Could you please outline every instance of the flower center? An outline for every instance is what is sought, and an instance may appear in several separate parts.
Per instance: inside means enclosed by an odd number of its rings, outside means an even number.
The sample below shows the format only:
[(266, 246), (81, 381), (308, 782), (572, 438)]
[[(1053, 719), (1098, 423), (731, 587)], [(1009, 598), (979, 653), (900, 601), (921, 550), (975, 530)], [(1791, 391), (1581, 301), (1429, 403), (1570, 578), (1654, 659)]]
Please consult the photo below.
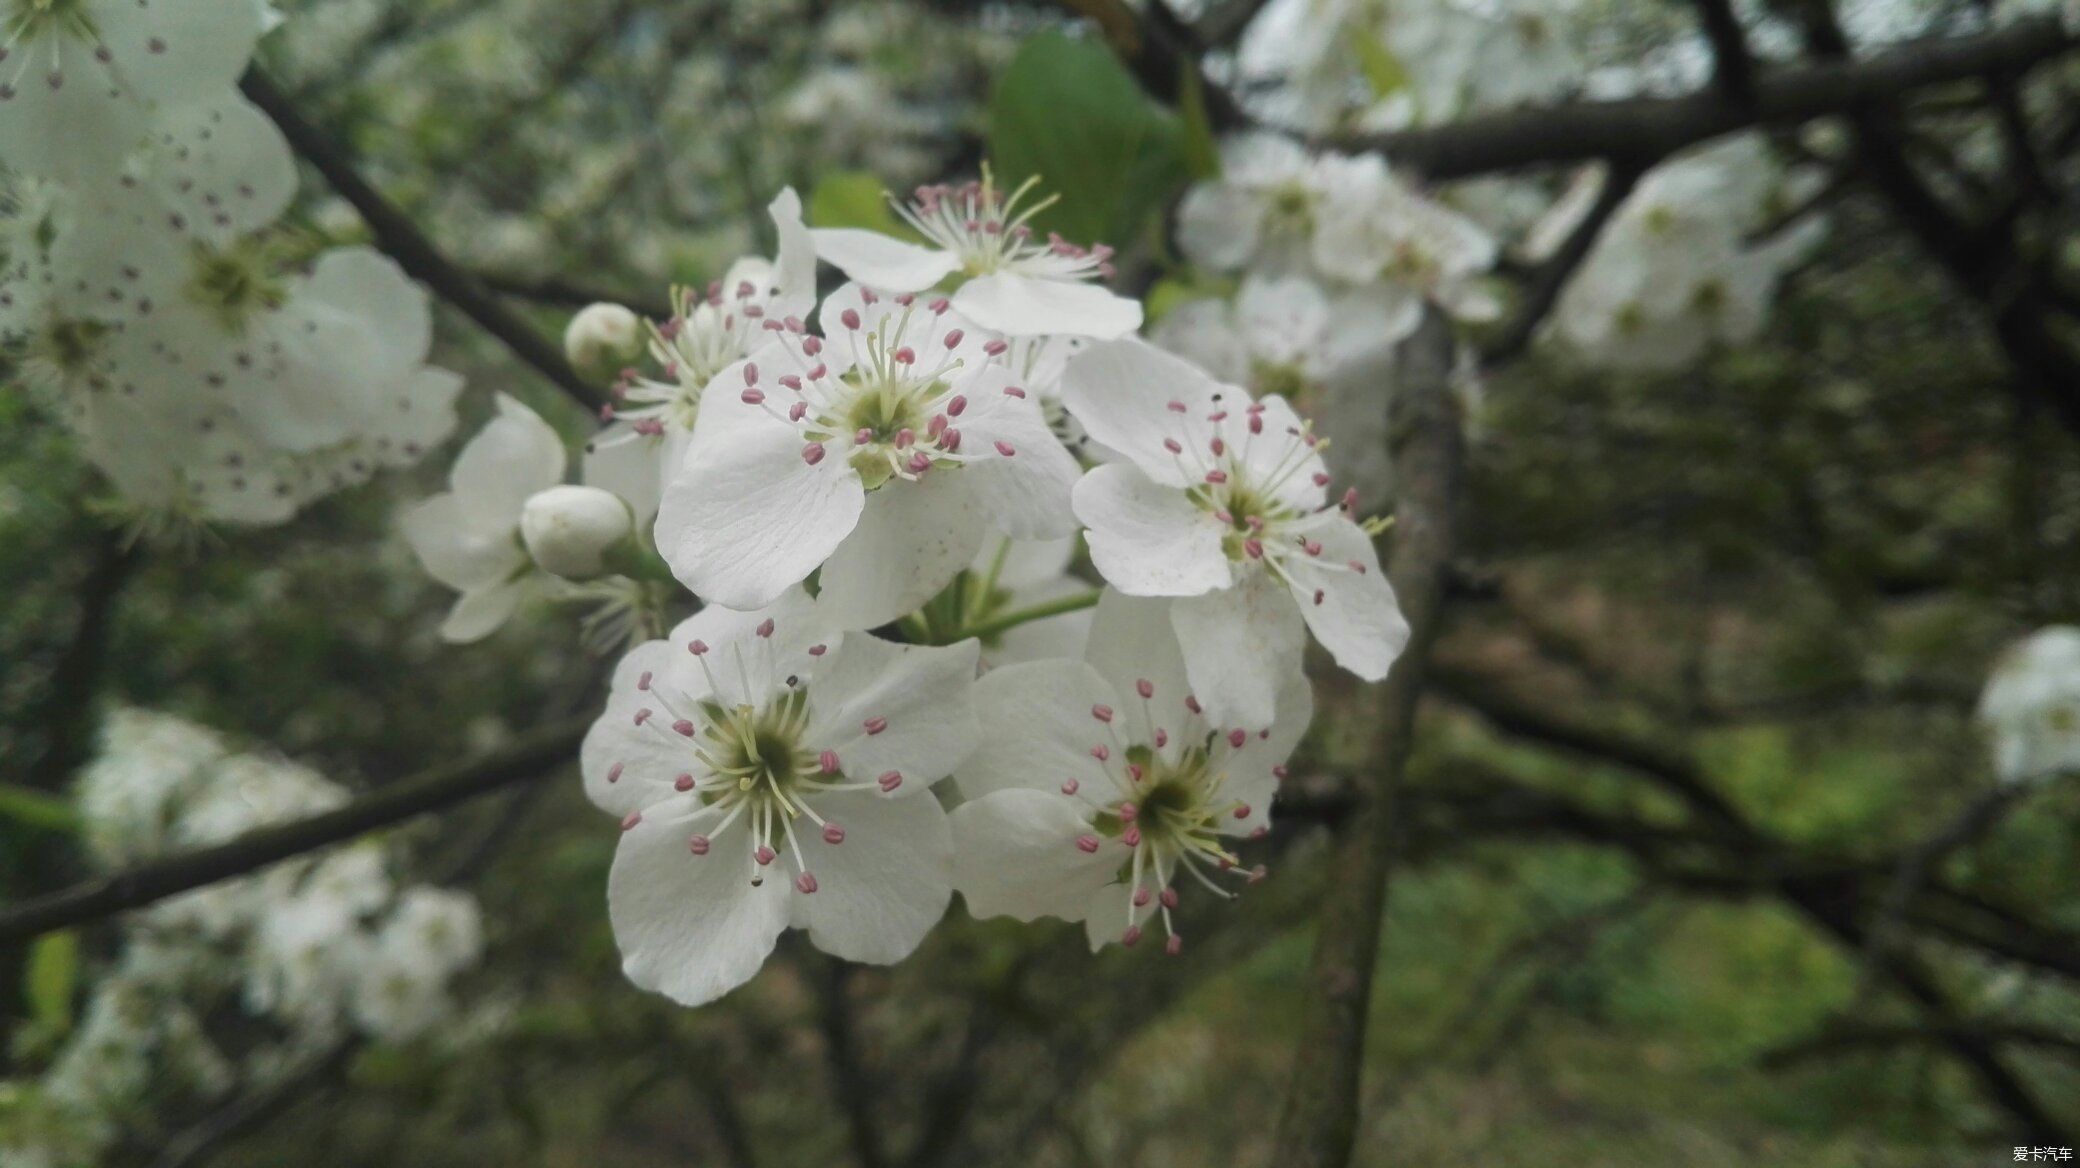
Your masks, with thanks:
[(240, 247), (224, 250), (199, 246), (195, 253), (187, 292), (191, 299), (218, 320), (229, 333), (242, 334), (251, 316), (280, 307), (286, 300), (286, 289), (256, 248)]
[(34, 41), (43, 36), (68, 36), (87, 42), (99, 41), (99, 34), (85, 0), (17, 0), (5, 25), (6, 42), (11, 46), (18, 41)]

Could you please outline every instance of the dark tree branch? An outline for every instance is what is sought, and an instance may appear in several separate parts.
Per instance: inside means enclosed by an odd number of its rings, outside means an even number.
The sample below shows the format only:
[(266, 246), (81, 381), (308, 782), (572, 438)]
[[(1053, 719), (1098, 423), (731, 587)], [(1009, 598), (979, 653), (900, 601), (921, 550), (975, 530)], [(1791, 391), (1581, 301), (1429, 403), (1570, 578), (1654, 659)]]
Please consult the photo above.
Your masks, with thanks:
[(1793, 125), (1867, 104), (1896, 102), (1912, 91), (1995, 73), (2015, 74), (2073, 49), (2077, 42), (2052, 18), (2027, 19), (1981, 35), (1914, 42), (1858, 61), (1821, 62), (1776, 70), (1755, 79), (1753, 101), (1738, 104), (1715, 90), (1674, 98), (1600, 101), (1479, 116), (1448, 125), (1382, 133), (1331, 135), (1323, 143), (1342, 150), (1377, 151), (1434, 179), (1460, 178), (1526, 167), (1606, 159), (1651, 162), (1710, 139), (1751, 127)]
[(46, 790), (55, 789), (84, 762), (94, 730), (95, 699), (113, 625), (117, 601), (144, 558), (138, 547), (113, 530), (100, 530), (93, 552), (94, 562), (79, 585), (79, 618), (72, 638), (48, 676), (40, 709), (29, 724), (44, 728), (47, 743), (36, 769), (35, 785)]
[(478, 278), (486, 288), (499, 294), (550, 306), (575, 309), (599, 302), (620, 304), (649, 319), (661, 321), (674, 315), (669, 303), (639, 297), (631, 298), (609, 290), (595, 288), (554, 276), (535, 278), (495, 273), (479, 273)]
[(1595, 202), (1557, 251), (1526, 274), (1522, 302), (1504, 329), (1482, 350), (1482, 362), (1492, 368), (1520, 357), (1529, 346), (1540, 325), (1555, 307), (1568, 281), (1590, 253), (1608, 222), (1632, 191), (1644, 171), (1630, 162), (1614, 164), (1606, 175)]
[(847, 1121), (853, 1154), (860, 1168), (888, 1168), (890, 1160), (877, 1112), (874, 1089), (859, 1060), (849, 988), (853, 967), (840, 959), (817, 956), (811, 960), (820, 967), (813, 972), (819, 997), (819, 1015), (827, 1064), (832, 1078), (832, 1089)]
[(1758, 1062), (1766, 1069), (1783, 1069), (1805, 1062), (1874, 1048), (1883, 1049), (1906, 1045), (1949, 1045), (1974, 1038), (2018, 1046), (2038, 1048), (2080, 1056), (2080, 1038), (2045, 1027), (2019, 1023), (1962, 1021), (1945, 1024), (1840, 1024), (1829, 1027), (1819, 1033), (1766, 1051)]
[(1397, 502), (1388, 572), (1413, 635), (1379, 693), (1380, 719), (1371, 758), (1374, 769), (1360, 789), (1357, 810), (1339, 829), (1330, 863), (1331, 883), (1322, 896), (1303, 1018), (1296, 1032), (1295, 1055), (1272, 1160), (1274, 1168), (1344, 1168), (1350, 1157), (1357, 1125), (1370, 995), (1397, 829), (1396, 797), (1407, 759), (1430, 646), (1436, 637), (1453, 546), (1463, 452), (1459, 418), (1450, 388), (1454, 346), (1446, 323), (1433, 312), (1400, 348), (1394, 418)]
[(1743, 30), (1729, 0), (1695, 0), (1701, 26), (1712, 48), (1714, 59), (1714, 81), (1726, 99), (1737, 105), (1749, 105), (1754, 99), (1755, 70)]
[(264, 867), (539, 775), (571, 759), (592, 719), (588, 717), (555, 723), (517, 738), (511, 745), (481, 759), (435, 768), (365, 795), (334, 811), (258, 831), (220, 845), (164, 857), (28, 901), (0, 913), (0, 945), (18, 944), (46, 932), (85, 923)]
[(499, 302), (473, 275), (450, 261), (414, 223), (361, 176), (345, 152), (295, 108), (293, 101), (257, 68), (247, 71), (240, 89), (279, 127), (288, 141), (366, 221), (378, 246), (414, 278), (422, 282), (503, 343), (516, 356), (581, 405), (595, 411), (607, 402), (603, 393), (576, 374), (558, 347)]
[(345, 1068), (362, 1044), (357, 1038), (338, 1040), (304, 1065), (275, 1082), (243, 1096), (169, 1139), (150, 1164), (150, 1168), (198, 1168), (225, 1144), (260, 1127), (285, 1112)]

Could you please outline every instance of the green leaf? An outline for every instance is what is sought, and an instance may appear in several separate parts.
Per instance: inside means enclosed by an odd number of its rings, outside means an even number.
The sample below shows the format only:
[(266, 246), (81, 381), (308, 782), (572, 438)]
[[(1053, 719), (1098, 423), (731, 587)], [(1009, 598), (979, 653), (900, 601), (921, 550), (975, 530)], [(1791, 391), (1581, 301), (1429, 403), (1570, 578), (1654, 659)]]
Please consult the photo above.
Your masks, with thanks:
[(9, 819), (27, 826), (58, 832), (76, 832), (80, 825), (80, 817), (70, 803), (62, 798), (21, 786), (0, 784), (0, 818)]
[(1196, 70), (1183, 67), (1181, 74), (1179, 109), (1182, 120), (1181, 157), (1187, 171), (1194, 180), (1216, 180), (1221, 175), (1221, 165), (1215, 136), (1206, 106), (1203, 84)]
[(1027, 39), (1002, 74), (989, 102), (986, 140), (998, 183), (1008, 190), (1036, 175), (1042, 189), (1061, 198), (1033, 221), (1038, 230), (1053, 230), (1078, 243), (1108, 242), (1120, 245), (1140, 237), (1155, 213), (1187, 179), (1182, 129), (1177, 118), (1148, 100), (1104, 45), (1046, 31)]
[(79, 961), (77, 933), (67, 930), (43, 936), (31, 949), (25, 975), (25, 995), (35, 1023), (61, 1034), (70, 1026)]
[(1353, 40), (1361, 71), (1375, 98), (1386, 98), (1406, 88), (1411, 84), (1410, 74), (1401, 59), (1374, 37), (1360, 36)]
[(846, 170), (829, 173), (818, 180), (807, 205), (805, 217), (809, 225), (821, 228), (860, 228), (915, 240), (916, 234), (893, 213), (886, 198), (882, 181), (872, 173)]

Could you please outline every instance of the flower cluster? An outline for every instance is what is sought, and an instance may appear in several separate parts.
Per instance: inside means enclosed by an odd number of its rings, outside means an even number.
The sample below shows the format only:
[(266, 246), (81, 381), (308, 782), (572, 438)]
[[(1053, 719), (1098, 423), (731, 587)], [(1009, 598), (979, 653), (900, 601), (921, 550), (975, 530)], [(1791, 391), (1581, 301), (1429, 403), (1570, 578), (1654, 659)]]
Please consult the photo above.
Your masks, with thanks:
[[(40, 1079), (0, 1084), (0, 1147), (10, 1162), (87, 1163), (156, 1109), (190, 1106), (290, 1071), (308, 1053), (352, 1033), (393, 1043), (416, 1039), (457, 1014), (451, 985), (481, 954), (480, 923), (476, 901), (465, 893), (424, 885), (397, 886), (381, 843), (365, 840), (318, 858), (305, 857), (162, 901), (133, 917), (112, 969), (99, 979), (70, 1032), (42, 1036), (57, 1044)], [(175, 851), (221, 843), (260, 828), (329, 810), (347, 801), (348, 791), (311, 770), (271, 755), (233, 752), (218, 734), (170, 716), (127, 710), (110, 715), (98, 756), (80, 776), (76, 796), (89, 851), (110, 869)], [(246, 1019), (237, 1049), (214, 1044), (207, 1021), (228, 1012)]]
[(1232, 137), (1222, 146), (1222, 174), (1189, 190), (1178, 211), (1178, 240), (1187, 257), (1205, 272), (1241, 277), (1234, 297), (1191, 299), (1168, 312), (1153, 330), (1153, 339), (1227, 381), (1286, 397), (1333, 429), (1338, 439), (1331, 466), (1357, 486), (1365, 503), (1378, 503), (1387, 491), (1387, 401), (1396, 371), (1396, 347), (1417, 328), (1428, 305), (1464, 323), (1491, 320), (1501, 308), (1486, 277), (1499, 256), (1496, 240), (1472, 219), (1418, 190), (1377, 156), (1311, 155), (1289, 138), (1252, 131)]
[[(1551, 332), (1580, 357), (1615, 368), (1674, 369), (1694, 360), (1712, 344), (1740, 344), (1759, 333), (1784, 273), (1807, 255), (1825, 228), (1819, 220), (1806, 219), (1781, 232), (1772, 227), (1808, 184), (1784, 174), (1757, 139), (1745, 137), (1674, 159), (1649, 172), (1619, 206), (1556, 305)], [(1607, 179), (1599, 168), (1584, 173), (1534, 230), (1527, 252), (1535, 260), (1577, 226)]]
[(0, 156), (9, 171), (0, 228), (0, 338), (21, 380), (76, 431), (86, 452), (146, 525), (202, 521), (277, 524), (310, 500), (419, 458), (448, 435), (459, 377), (424, 364), (432, 334), (426, 297), (391, 261), (362, 246), (315, 253), (275, 227), (296, 193), (295, 160), (272, 123), (235, 86), (262, 31), (263, 6), (251, 0), (17, 0), (0, 8), (7, 53), (0, 60)]
[[(1246, 132), (1223, 144), (1221, 176), (1192, 190), (1179, 211), (1178, 236), (1187, 256), (1205, 273), (1243, 273), (1234, 303), (1192, 303), (1166, 317), (1157, 334), (1166, 344), (1218, 370), (1253, 370), (1256, 378), (1315, 386), (1324, 403), (1337, 401), (1339, 387), (1392, 380), (1392, 341), (1413, 326), (1415, 296), (1427, 296), (1461, 322), (1479, 323), (1501, 308), (1480, 277), (1504, 254), (1527, 266), (1547, 262), (1588, 217), (1609, 177), (1598, 165), (1557, 193), (1537, 180), (1501, 176), (1429, 193), (1375, 157), (1311, 156), (1285, 136)], [(1679, 40), (1650, 54), (1591, 59), (1586, 46), (1623, 42), (1597, 26), (1619, 18), (1573, 0), (1494, 4), (1481, 0), (1430, 0), (1389, 6), (1373, 0), (1274, 0), (1251, 25), (1236, 64), (1251, 100), (1270, 123), (1319, 130), (1386, 130), (1556, 99), (1587, 81), (1597, 97), (1696, 87), (1710, 50), (1700, 42)], [(1666, 370), (1691, 362), (1713, 345), (1744, 343), (1758, 332), (1787, 271), (1807, 254), (1825, 226), (1810, 210), (1810, 176), (1787, 172), (1758, 137), (1744, 136), (1669, 159), (1642, 176), (1600, 231), (1540, 332), (1579, 359), (1614, 368)], [(1331, 404), (1314, 410), (1377, 459), (1378, 414), (1345, 417)], [(1365, 486), (1380, 466), (1338, 467)]]
[(2008, 649), (1996, 663), (1982, 695), (1977, 717), (1992, 739), (1996, 774), (2005, 782), (2031, 782), (2064, 773), (2080, 772), (2080, 630), (2069, 626), (2051, 626), (2038, 631)]
[[(1049, 200), (985, 180), (921, 189), (895, 206), (911, 237), (804, 227), (791, 190), (770, 205), (780, 254), (741, 261), (706, 291), (675, 291), (671, 317), (650, 323), (604, 304), (578, 314), (565, 338), (574, 362), (616, 372), (604, 426), (587, 445), (583, 486), (566, 486), (567, 452), (554, 429), (513, 400), (460, 453), (448, 491), (409, 510), (403, 528), (431, 573), (461, 593), (445, 632), (458, 641), (489, 633), (529, 596), (619, 579), (655, 598), (645, 615), (695, 611), (625, 654), (582, 753), (586, 792), (623, 830), (609, 885), (609, 911), (630, 979), (688, 1004), (709, 1001), (751, 978), (787, 927), (852, 961), (894, 962), (916, 948), (960, 890), (976, 914), (1083, 921), (1094, 944), (1134, 943), (1159, 915), (1171, 952), (1181, 948), (1180, 896), (1229, 896), (1262, 872), (1242, 863), (1233, 842), (1265, 831), (1278, 780), (1312, 713), (1300, 656), (1310, 636), (1359, 677), (1383, 678), (1408, 637), (1366, 521), (1321, 458), (1327, 443), (1281, 394), (1225, 382), (1137, 337), (1141, 305), (1106, 289), (1111, 253), (1034, 229)], [(817, 300), (819, 260), (850, 278)], [(1104, 586), (1077, 578), (1079, 546)]]

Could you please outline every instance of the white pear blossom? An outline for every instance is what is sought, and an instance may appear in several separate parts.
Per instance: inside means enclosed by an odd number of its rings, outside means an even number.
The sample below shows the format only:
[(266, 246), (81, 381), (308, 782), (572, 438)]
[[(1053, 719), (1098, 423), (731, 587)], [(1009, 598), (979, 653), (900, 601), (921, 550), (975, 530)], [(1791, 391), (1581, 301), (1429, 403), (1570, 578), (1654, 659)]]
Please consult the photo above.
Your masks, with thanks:
[(1245, 278), (1232, 302), (1202, 298), (1180, 305), (1164, 316), (1152, 333), (1153, 342), (1197, 364), (1221, 382), (1245, 386), (1255, 395), (1278, 394), (1336, 436), (1325, 456), (1332, 472), (1357, 484), (1363, 503), (1382, 503), (1390, 487), (1387, 422), (1393, 386), (1395, 346), (1420, 322), (1420, 303), (1378, 286), (1333, 292), (1302, 276), (1272, 277), (1253, 274)]
[(978, 735), (972, 695), (978, 649), (972, 640), (945, 649), (895, 645), (862, 634), (833, 632), (799, 589), (768, 609), (744, 614), (712, 606), (678, 626), (667, 639), (638, 645), (617, 666), (606, 709), (585, 740), (580, 756), (587, 793), (599, 807), (621, 818), (623, 832), (609, 880), (609, 911), (628, 977), (636, 984), (692, 1006), (718, 997), (753, 977), (786, 927), (805, 928), (816, 947), (849, 960), (889, 964), (908, 955), (941, 916), (950, 896), (950, 840), (941, 806), (928, 790), (974, 749)]
[(1386, 179), (1386, 163), (1376, 155), (1313, 154), (1288, 137), (1262, 130), (1231, 135), (1222, 142), (1220, 177), (1192, 186), (1178, 207), (1177, 237), (1181, 249), (1197, 264), (1220, 272), (1253, 268), (1277, 273), (1308, 269), (1316, 254), (1314, 238), (1321, 219), (1330, 208), (1356, 202), (1370, 202)]
[(1425, 298), (1461, 320), (1489, 320), (1499, 314), (1499, 303), (1478, 279), (1494, 265), (1499, 249), (1494, 239), (1474, 221), (1419, 192), (1383, 167), (1369, 168), (1357, 188), (1323, 207), (1313, 235), (1313, 260), (1319, 271), (1351, 284), (1398, 292), (1418, 305)]
[(2005, 651), (1995, 664), (1978, 706), (1978, 718), (1992, 739), (1996, 774), (2007, 782), (2024, 782), (2080, 770), (2080, 627), (2054, 626), (2039, 630)]
[(681, 473), (668, 484), (656, 527), (657, 547), (682, 582), (708, 602), (745, 610), (769, 604), (820, 567), (820, 606), (828, 618), (849, 628), (873, 628), (911, 611), (942, 589), (970, 561), (991, 526), (1020, 539), (1062, 538), (1075, 528), (1066, 501), (1078, 467), (1050, 430), (1037, 402), (997, 357), (1008, 352), (1008, 342), (958, 316), (944, 298), (882, 297), (859, 285), (845, 285), (818, 312), (823, 336), (809, 334), (797, 320), (774, 332), (771, 344), (722, 375), (703, 409)]
[(442, 636), (453, 642), (475, 641), (495, 631), (523, 602), (542, 591), (543, 581), (534, 572), (518, 530), (523, 508), (529, 497), (561, 482), (565, 468), (566, 450), (556, 431), (522, 403), (501, 393), (497, 400), (498, 413), (460, 452), (450, 474), (450, 490), (416, 505), (402, 517), (402, 531), (430, 575), (461, 594), (442, 629)]
[(956, 275), (965, 278), (951, 298), (954, 307), (975, 322), (1009, 336), (1063, 334), (1110, 338), (1134, 332), (1142, 322), (1141, 304), (1087, 281), (1111, 276), (1111, 249), (1101, 244), (1086, 248), (1051, 234), (1045, 242), (1034, 239), (1029, 220), (1052, 203), (1052, 198), (1026, 201), (1038, 181), (1037, 175), (1006, 194), (986, 175), (980, 182), (919, 187), (912, 201), (894, 203), (898, 215), (929, 242), (921, 246), (865, 229), (829, 228), (812, 230), (818, 254), (853, 280), (883, 293), (921, 293)]
[(1275, 677), (1276, 716), (1257, 722), (1225, 723), (1212, 718), (1195, 696), (1168, 615), (1174, 601), (1132, 598), (1110, 590), (1101, 598), (1084, 659), (1024, 662), (992, 670), (975, 687), (984, 744), (955, 773), (964, 802), (952, 811), (956, 886), (976, 916), (1053, 917), (1084, 922), (1094, 951), (1110, 941), (1136, 944), (1150, 915), (1160, 913), (1172, 954), (1183, 946), (1172, 912), (1183, 894), (1232, 897), (1223, 880), (1261, 878), (1261, 869), (1243, 870), (1227, 839), (1264, 833), (1285, 761), (1311, 719), (1311, 695), (1297, 669)]
[(673, 316), (648, 328), (647, 350), (658, 371), (655, 377), (625, 374), (615, 383), (608, 425), (587, 445), (586, 481), (610, 489), (631, 503), (643, 523), (654, 515), (665, 483), (678, 471), (694, 429), (705, 389), (718, 375), (769, 342), (771, 330), (806, 315), (815, 303), (816, 253), (801, 217), (800, 199), (792, 189), (784, 189), (767, 208), (780, 244), (773, 260), (746, 256), (731, 266), (722, 279), (700, 294), (682, 287), (673, 291)]
[(0, 7), (0, 157), (20, 172), (79, 181), (111, 178), (143, 139), (144, 117), (154, 109), (230, 91), (248, 61), (261, 30), (260, 14), (251, 0), (5, 0)]
[(1122, 457), (1089, 471), (1074, 488), (1074, 511), (1087, 528), (1092, 560), (1108, 582), (1128, 595), (1180, 597), (1169, 613), (1197, 699), (1223, 723), (1267, 723), (1274, 715), (1278, 678), (1296, 669), (1308, 630), (1345, 667), (1368, 681), (1381, 679), (1405, 645), (1409, 632), (1366, 529), (1351, 514), (1352, 492), (1340, 506), (1329, 503), (1327, 474), (1312, 429), (1276, 394), (1252, 401), (1247, 391), (1218, 383), (1200, 369), (1137, 339), (1097, 344), (1071, 362), (1065, 375), (1065, 401), (1093, 437)]
[(403, 892), (378, 930), (357, 976), (352, 993), (353, 1016), (363, 1029), (387, 1041), (400, 1041), (420, 1036), (456, 1012), (450, 984), (455, 975), (475, 964), (482, 953), (482, 924), (477, 902), (468, 894), (422, 886)]
[(629, 505), (614, 493), (591, 485), (557, 485), (536, 493), (524, 503), (520, 518), (520, 532), (528, 554), (545, 572), (579, 582), (605, 573), (607, 554), (630, 538), (635, 528)]
[[(1758, 139), (1742, 138), (1665, 163), (1644, 177), (1615, 213), (1555, 305), (1550, 332), (1581, 357), (1618, 368), (1671, 369), (1689, 363), (1714, 344), (1740, 344), (1759, 333), (1784, 273), (1810, 250), (1826, 226), (1811, 216), (1767, 239), (1758, 239), (1773, 211), (1802, 187), (1804, 176), (1788, 179)], [(1586, 212), (1604, 177), (1598, 175), (1579, 181), (1533, 233), (1533, 258), (1565, 236)]]

